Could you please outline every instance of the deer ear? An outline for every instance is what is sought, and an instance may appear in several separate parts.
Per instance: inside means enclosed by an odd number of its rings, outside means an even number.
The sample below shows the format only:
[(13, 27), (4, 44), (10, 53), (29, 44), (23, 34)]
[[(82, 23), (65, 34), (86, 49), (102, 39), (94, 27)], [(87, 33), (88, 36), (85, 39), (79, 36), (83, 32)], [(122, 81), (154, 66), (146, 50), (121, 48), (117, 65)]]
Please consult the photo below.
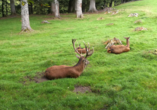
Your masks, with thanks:
[(77, 55), (75, 56), (79, 59), (81, 57)]

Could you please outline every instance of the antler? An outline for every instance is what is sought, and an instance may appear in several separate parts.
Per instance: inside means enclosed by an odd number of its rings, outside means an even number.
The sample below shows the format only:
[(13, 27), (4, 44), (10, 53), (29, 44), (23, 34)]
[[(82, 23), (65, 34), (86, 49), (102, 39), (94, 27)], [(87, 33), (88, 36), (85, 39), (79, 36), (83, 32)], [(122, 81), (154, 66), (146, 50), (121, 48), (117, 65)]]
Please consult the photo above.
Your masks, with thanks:
[(90, 50), (90, 45), (88, 41), (89, 48), (87, 49)]
[(75, 47), (75, 43), (76, 39), (72, 39), (73, 49), (74, 47), (75, 52), (81, 56), (81, 55)]
[(86, 51), (86, 55), (85, 58), (86, 58), (92, 55), (94, 51), (94, 47), (92, 50), (88, 51), (87, 45), (84, 43)]

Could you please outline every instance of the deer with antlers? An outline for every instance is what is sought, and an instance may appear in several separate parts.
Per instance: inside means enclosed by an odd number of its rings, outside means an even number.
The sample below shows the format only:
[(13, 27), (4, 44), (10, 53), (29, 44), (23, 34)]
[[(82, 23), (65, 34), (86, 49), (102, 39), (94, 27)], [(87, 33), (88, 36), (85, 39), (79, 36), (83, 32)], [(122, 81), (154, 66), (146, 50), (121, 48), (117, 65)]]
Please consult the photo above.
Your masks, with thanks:
[(87, 57), (91, 56), (93, 54), (94, 50), (94, 49), (90, 51), (89, 52), (85, 43), (84, 43), (86, 51), (86, 55), (84, 56), (78, 52), (76, 48), (75, 47), (75, 43), (76, 39), (72, 39), (72, 41), (73, 47), (75, 51), (78, 55), (75, 56), (78, 58), (79, 58), (79, 60), (77, 64), (71, 67), (69, 66), (64, 65), (56, 66), (52, 66), (46, 69), (44, 76), (49, 79), (52, 80), (50, 79), (62, 78), (69, 77), (76, 78), (80, 76), (85, 68), (89, 63), (89, 60), (88, 62)]
[(127, 45), (126, 46), (124, 45), (113, 45), (109, 47), (108, 46), (107, 52), (110, 53), (120, 54), (121, 53), (130, 51), (130, 46), (129, 41), (130, 37), (123, 37), (126, 39)]

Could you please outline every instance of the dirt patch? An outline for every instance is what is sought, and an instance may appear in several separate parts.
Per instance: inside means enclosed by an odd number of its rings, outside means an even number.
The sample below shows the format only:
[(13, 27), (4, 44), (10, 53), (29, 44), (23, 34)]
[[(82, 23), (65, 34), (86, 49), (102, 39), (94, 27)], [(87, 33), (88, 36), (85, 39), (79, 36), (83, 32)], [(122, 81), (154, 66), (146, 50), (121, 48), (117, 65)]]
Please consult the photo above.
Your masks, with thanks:
[(147, 28), (142, 27), (138, 27), (134, 29), (136, 30), (134, 31), (140, 31), (147, 30)]
[(30, 81), (32, 82), (39, 83), (49, 80), (44, 76), (44, 72), (37, 72), (35, 76), (36, 77), (26, 76), (24, 78), (23, 84), (25, 84)]
[(142, 23), (142, 21), (141, 20), (137, 20), (133, 23), (138, 24)]
[(34, 76), (34, 81), (37, 83), (43, 82), (49, 80), (44, 76), (44, 72), (37, 72), (35, 78)]
[(45, 24), (49, 24), (51, 23), (46, 20), (44, 20), (40, 23)]
[(49, 18), (44, 18), (44, 20), (61, 20), (61, 18), (58, 18), (53, 17)]
[(96, 19), (98, 20), (103, 20), (104, 18), (103, 17), (99, 17), (99, 18)]
[(9, 16), (1, 17), (0, 18), (0, 19), (4, 19), (13, 18), (18, 18), (16, 17), (20, 18), (22, 16), (14, 15), (7, 15)]
[(85, 87), (81, 86), (75, 86), (75, 89), (72, 91), (76, 93), (82, 92), (80, 93), (92, 92), (89, 86)]
[(105, 24), (108, 26), (114, 25), (114, 23), (108, 23), (110, 24)]

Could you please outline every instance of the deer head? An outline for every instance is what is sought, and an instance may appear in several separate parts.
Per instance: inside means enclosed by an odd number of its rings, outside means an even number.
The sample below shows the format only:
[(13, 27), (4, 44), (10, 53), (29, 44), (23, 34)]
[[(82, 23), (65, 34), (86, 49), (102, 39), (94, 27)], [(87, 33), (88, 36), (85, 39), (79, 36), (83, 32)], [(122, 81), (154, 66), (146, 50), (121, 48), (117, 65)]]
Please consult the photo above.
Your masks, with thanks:
[(72, 39), (72, 41), (73, 47), (75, 51), (78, 55), (75, 56), (80, 60), (82, 61), (80, 62), (83, 62), (85, 66), (85, 67), (89, 64), (89, 60), (88, 62), (87, 57), (91, 56), (93, 54), (94, 50), (94, 47), (93, 50), (90, 50), (88, 49), (86, 44), (84, 43), (86, 51), (86, 54), (84, 55), (80, 54), (76, 48), (75, 47), (75, 43), (76, 39)]

